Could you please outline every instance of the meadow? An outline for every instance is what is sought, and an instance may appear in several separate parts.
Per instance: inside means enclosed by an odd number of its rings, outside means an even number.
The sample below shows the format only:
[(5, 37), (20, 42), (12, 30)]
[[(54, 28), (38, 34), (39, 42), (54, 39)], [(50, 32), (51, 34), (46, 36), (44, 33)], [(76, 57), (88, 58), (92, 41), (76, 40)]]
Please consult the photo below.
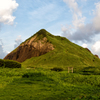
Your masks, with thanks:
[(20, 68), (0, 68), (0, 100), (99, 100), (100, 98), (100, 75), (98, 75), (90, 74), (86, 75), (82, 73), (68, 73), (68, 71), (67, 70), (61, 71), (53, 71), (49, 69), (39, 68), (32, 68), (28, 69), (24, 67)]

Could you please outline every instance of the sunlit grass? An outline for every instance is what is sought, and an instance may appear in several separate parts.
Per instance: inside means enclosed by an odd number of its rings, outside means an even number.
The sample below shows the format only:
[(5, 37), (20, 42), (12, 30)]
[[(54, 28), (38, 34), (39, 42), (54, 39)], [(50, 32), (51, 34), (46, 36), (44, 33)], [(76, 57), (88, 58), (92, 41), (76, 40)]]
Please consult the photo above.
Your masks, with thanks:
[(11, 99), (18, 100), (55, 100), (64, 100), (68, 99), (75, 100), (82, 100), (82, 98), (87, 100), (87, 98), (91, 98), (91, 100), (95, 100), (95, 99), (99, 100), (100, 96), (100, 76), (98, 75), (84, 75), (77, 73), (69, 73), (66, 71), (56, 72), (58, 71), (52, 71), (48, 69), (36, 68), (38, 69), (28, 69), (24, 68), (18, 69), (13, 69), (1, 68), (0, 71), (0, 100), (13, 100)]

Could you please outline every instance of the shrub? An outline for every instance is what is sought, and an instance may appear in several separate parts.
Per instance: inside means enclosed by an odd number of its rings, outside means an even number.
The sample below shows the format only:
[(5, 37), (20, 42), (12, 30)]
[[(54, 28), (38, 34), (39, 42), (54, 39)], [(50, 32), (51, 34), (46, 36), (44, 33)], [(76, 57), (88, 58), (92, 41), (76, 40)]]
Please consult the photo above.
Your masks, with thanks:
[(36, 73), (28, 72), (30, 73), (26, 73), (22, 75), (23, 78), (36, 77), (40, 77), (45, 75), (40, 72), (34, 72)]
[(18, 62), (11, 60), (4, 60), (5, 64), (5, 68), (21, 68), (21, 64)]
[(98, 67), (91, 66), (83, 68), (80, 72), (80, 74), (87, 75), (100, 75), (100, 69)]
[(26, 73), (21, 76), (24, 78), (29, 78), (30, 77), (29, 73)]
[(4, 60), (0, 59), (0, 67), (4, 67), (5, 65)]
[(65, 37), (61, 37), (61, 40), (66, 40), (66, 38)]
[(55, 67), (52, 69), (50, 70), (54, 71), (63, 71), (63, 68)]

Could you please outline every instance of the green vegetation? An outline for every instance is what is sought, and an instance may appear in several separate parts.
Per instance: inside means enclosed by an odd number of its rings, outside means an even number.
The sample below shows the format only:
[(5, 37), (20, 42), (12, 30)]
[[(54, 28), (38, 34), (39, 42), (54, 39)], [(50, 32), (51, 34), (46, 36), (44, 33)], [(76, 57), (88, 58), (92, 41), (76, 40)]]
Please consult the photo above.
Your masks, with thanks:
[(21, 64), (19, 62), (11, 60), (4, 60), (5, 64), (5, 68), (21, 68)]
[(5, 65), (4, 60), (0, 59), (0, 67), (4, 67)]
[(83, 68), (80, 72), (80, 74), (87, 75), (100, 75), (100, 67), (96, 67), (91, 66)]
[(19, 62), (11, 60), (4, 60), (0, 59), (0, 67), (5, 68), (21, 68), (21, 64)]
[(66, 71), (62, 71), (58, 72), (44, 69), (40, 68), (32, 69), (20, 68), (22, 69), (16, 69), (3, 68), (5, 69), (0, 68), (0, 100), (99, 100), (100, 98), (100, 75), (83, 75), (79, 73), (69, 73)]
[(49, 37), (55, 37), (55, 36), (51, 34), (44, 29), (42, 29), (40, 30), (34, 34), (34, 35), (27, 39), (23, 42), (20, 44), (23, 44), (32, 38), (36, 36), (35, 40), (33, 41), (41, 40), (45, 37), (51, 36)]
[(50, 70), (54, 71), (63, 71), (63, 68), (57, 67), (55, 67)]

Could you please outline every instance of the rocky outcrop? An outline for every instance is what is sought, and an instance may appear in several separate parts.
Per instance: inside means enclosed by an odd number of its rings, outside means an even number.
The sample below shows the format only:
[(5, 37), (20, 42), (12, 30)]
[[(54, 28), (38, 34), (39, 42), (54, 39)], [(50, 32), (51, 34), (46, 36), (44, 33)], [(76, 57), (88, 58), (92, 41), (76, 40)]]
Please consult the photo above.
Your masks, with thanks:
[(85, 49), (91, 53), (91, 51), (87, 48), (85, 48)]
[(94, 55), (98, 58), (100, 57), (98, 55)]
[(7, 55), (4, 59), (8, 59), (13, 60), (20, 62), (26, 61), (25, 60), (30, 58), (33, 57), (41, 56), (41, 55), (45, 54), (50, 51), (54, 49), (53, 45), (51, 43), (47, 42), (47, 38), (45, 37), (41, 40), (36, 40), (37, 36), (35, 36), (33, 37), (25, 42), (26, 43), (23, 43), (20, 45), (13, 51)]

